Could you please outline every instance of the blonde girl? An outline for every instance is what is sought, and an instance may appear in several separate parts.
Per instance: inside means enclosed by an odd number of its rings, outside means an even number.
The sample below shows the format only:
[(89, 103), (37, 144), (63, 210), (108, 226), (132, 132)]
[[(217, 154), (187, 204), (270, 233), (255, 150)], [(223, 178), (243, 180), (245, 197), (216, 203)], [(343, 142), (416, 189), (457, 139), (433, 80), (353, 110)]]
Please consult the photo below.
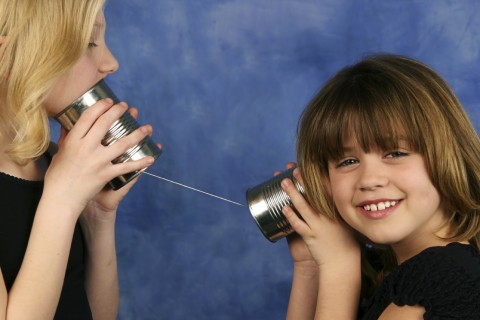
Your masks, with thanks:
[(48, 118), (54, 116), (95, 83), (118, 69), (118, 63), (105, 44), (105, 21), (103, 13), (104, 0), (18, 0), (0, 2), (0, 220), (0, 319), (115, 319), (118, 311), (118, 287), (114, 232), (116, 211), (120, 201), (132, 187), (132, 183), (117, 191), (103, 187), (114, 177), (149, 166), (154, 160), (148, 157), (137, 161), (115, 165), (110, 162), (151, 133), (151, 127), (146, 125), (109, 147), (101, 146), (101, 140), (110, 126), (128, 107), (124, 102), (116, 105), (109, 99), (100, 101), (86, 111), (68, 135), (63, 130), (58, 147), (50, 142)]

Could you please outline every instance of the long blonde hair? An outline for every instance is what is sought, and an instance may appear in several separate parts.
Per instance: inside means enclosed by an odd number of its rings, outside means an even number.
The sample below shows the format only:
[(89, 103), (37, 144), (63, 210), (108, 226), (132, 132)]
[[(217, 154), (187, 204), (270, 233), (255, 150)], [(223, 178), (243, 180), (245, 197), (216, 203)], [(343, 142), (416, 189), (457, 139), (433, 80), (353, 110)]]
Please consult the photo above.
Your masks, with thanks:
[[(428, 66), (409, 58), (396, 55), (382, 54), (365, 58), (356, 64), (345, 68), (331, 78), (306, 108), (300, 119), (297, 144), (297, 159), (305, 184), (307, 197), (311, 205), (320, 212), (333, 219), (338, 219), (338, 213), (322, 182), (328, 179), (328, 161), (338, 159), (341, 155), (344, 138), (351, 134), (355, 136), (362, 149), (368, 151), (377, 147), (383, 150), (391, 150), (397, 147), (399, 139), (406, 139), (410, 146), (424, 157), (431, 181), (440, 194), (447, 213), (450, 215), (451, 239), (455, 241), (470, 241), (478, 250), (480, 246), (480, 140), (473, 126), (455, 95), (446, 82)], [(392, 268), (395, 262), (392, 252), (380, 252), (384, 259), (381, 263), (387, 271)]]
[(48, 147), (50, 138), (48, 118), (42, 104), (52, 87), (62, 74), (68, 71), (82, 55), (87, 48), (96, 17), (104, 5), (104, 0), (15, 0), (15, 1), (0, 1), (0, 36), (4, 38), (0, 46), (0, 138), (8, 143), (4, 151), (18, 163), (22, 164), (43, 154)]

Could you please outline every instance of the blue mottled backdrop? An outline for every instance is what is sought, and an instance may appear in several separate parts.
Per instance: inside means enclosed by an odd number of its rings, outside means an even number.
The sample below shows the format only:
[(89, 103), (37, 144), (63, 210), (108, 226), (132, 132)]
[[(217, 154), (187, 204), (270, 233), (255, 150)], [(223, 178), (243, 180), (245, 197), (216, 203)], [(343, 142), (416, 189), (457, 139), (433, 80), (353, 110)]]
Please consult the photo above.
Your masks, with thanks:
[[(245, 204), (245, 190), (269, 178), (275, 170), (284, 168), (284, 164), (295, 159), (295, 135), (299, 115), (316, 90), (337, 70), (369, 53), (381, 51), (404, 54), (420, 59), (438, 70), (454, 88), (478, 130), (480, 126), (480, 56), (480, 2), (476, 0), (358, 0), (110, 0), (106, 7), (109, 43), (121, 66), (117, 74), (110, 77), (109, 83), (119, 97), (140, 109), (139, 122), (153, 124), (154, 139), (164, 145), (163, 155), (148, 171)], [(209, 319), (248, 319), (273, 320), (284, 318), (290, 289), (292, 266), (285, 239), (273, 244), (263, 237), (247, 209), (144, 175), (123, 203), (118, 218), (117, 236), (121, 293), (120, 319)]]

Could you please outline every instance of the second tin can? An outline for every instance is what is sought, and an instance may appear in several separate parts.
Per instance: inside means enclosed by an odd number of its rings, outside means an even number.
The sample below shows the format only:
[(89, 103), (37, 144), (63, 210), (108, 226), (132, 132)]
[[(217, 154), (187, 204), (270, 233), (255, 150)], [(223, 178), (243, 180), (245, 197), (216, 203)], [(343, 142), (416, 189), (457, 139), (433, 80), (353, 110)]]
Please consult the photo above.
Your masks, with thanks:
[[(98, 101), (105, 98), (111, 98), (116, 105), (120, 101), (106, 83), (103, 79), (102, 79), (86, 92), (61, 112), (54, 117), (66, 130), (71, 130), (82, 114), (85, 110), (93, 105)], [(126, 152), (112, 161), (112, 163), (120, 163), (137, 160), (147, 156), (152, 156), (155, 160), (161, 155), (161, 149), (153, 142), (151, 138), (147, 136), (140, 143), (126, 151)], [(110, 128), (105, 136), (102, 140), (103, 145), (108, 146), (139, 128), (137, 121), (126, 111)], [(115, 191), (129, 182), (146, 169), (142, 169), (122, 175), (113, 179), (109, 184)]]
[(291, 179), (298, 191), (304, 194), (304, 189), (296, 179), (293, 174), (294, 167), (254, 187), (247, 190), (246, 195), (248, 205), (253, 218), (265, 237), (272, 242), (274, 242), (294, 232), (285, 216), (282, 212), (282, 207), (289, 205), (298, 213), (293, 206), (290, 198), (281, 187), (281, 181), (286, 178)]

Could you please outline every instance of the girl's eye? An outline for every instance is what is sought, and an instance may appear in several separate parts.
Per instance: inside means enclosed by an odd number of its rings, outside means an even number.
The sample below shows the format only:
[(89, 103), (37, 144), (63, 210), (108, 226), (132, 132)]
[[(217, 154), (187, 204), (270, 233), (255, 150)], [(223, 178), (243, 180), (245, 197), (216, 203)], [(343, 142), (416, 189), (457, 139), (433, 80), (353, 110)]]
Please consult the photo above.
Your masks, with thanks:
[(89, 42), (88, 45), (88, 47), (91, 48), (98, 47), (98, 43), (97, 45), (96, 43), (92, 41), (93, 42)]
[(336, 163), (336, 168), (349, 166), (355, 164), (359, 162), (356, 159), (350, 158)]
[(397, 150), (397, 151), (390, 152), (384, 157), (389, 158), (398, 158), (403, 157), (408, 155), (408, 153), (400, 151)]

